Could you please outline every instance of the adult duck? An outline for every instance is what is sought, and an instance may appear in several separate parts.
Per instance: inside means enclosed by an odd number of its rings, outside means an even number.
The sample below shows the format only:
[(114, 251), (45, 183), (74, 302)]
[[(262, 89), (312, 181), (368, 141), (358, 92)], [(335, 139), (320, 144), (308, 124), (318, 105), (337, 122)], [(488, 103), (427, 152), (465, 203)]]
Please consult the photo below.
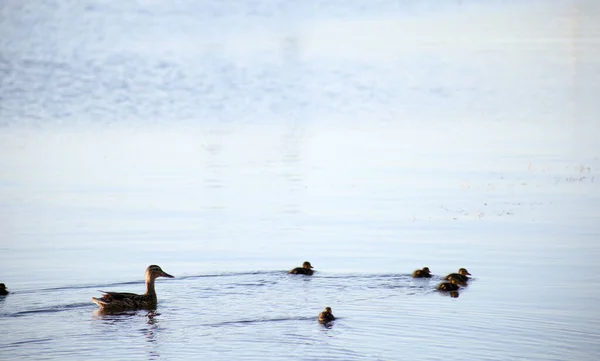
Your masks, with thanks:
[(412, 277), (415, 278), (431, 278), (432, 276), (428, 267), (425, 267), (421, 269), (418, 269), (412, 272)]
[(158, 265), (151, 265), (146, 269), (145, 276), (146, 291), (144, 294), (140, 294), (116, 292), (110, 292), (100, 291), (105, 294), (99, 298), (92, 297), (91, 300), (99, 306), (101, 311), (113, 312), (118, 311), (141, 309), (152, 309), (156, 307), (157, 303), (157, 296), (155, 290), (155, 278), (162, 277), (173, 278), (175, 277), (165, 272)]
[(297, 267), (289, 271), (289, 274), (298, 274), (309, 275), (313, 275), (314, 271), (313, 270), (313, 266), (307, 261), (305, 261), (302, 266), (303, 267)]

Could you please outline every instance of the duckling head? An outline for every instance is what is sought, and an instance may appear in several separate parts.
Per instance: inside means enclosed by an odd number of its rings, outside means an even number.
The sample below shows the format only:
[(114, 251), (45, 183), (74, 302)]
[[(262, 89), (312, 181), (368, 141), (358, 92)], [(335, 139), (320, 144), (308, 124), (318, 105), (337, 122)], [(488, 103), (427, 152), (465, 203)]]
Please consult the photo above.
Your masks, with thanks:
[(6, 290), (6, 287), (4, 283), (0, 283), (0, 290)]
[(460, 268), (458, 272), (458, 273), (463, 276), (472, 275), (466, 270), (468, 269), (462, 268)]
[(302, 266), (303, 268), (307, 269), (311, 269), (314, 267), (309, 263), (311, 262), (305, 261)]
[(424, 267), (422, 270), (422, 272), (428, 275), (432, 274), (430, 273), (430, 269), (428, 267)]
[(151, 265), (146, 269), (146, 273), (145, 276), (146, 280), (153, 280), (159, 277), (173, 278), (175, 277), (163, 271), (159, 266), (155, 265)]
[(332, 313), (332, 309), (330, 307), (326, 307), (324, 311), (328, 313)]

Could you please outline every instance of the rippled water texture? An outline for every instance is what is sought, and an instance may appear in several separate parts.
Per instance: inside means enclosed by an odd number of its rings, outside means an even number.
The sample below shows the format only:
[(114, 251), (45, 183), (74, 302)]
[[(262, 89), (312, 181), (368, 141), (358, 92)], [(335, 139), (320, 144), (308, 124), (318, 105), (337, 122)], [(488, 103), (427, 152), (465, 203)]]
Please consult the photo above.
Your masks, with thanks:
[[(0, 359), (251, 360), (598, 360), (600, 353), (600, 246), (598, 117), (600, 113), (600, 5), (594, 1), (299, 1), (0, 1), (0, 279), (12, 293), (0, 298)], [(158, 309), (103, 315), (89, 299), (105, 291), (144, 292), (143, 271), (154, 263), (177, 278), (157, 280)], [(454, 298), (434, 290), (442, 276), (466, 266), (475, 278)], [(307, 259), (318, 270), (313, 277), (286, 274)], [(338, 319), (326, 327), (317, 323), (317, 315), (328, 305)], [(410, 272), (427, 265), (433, 271), (433, 279), (411, 279)]]

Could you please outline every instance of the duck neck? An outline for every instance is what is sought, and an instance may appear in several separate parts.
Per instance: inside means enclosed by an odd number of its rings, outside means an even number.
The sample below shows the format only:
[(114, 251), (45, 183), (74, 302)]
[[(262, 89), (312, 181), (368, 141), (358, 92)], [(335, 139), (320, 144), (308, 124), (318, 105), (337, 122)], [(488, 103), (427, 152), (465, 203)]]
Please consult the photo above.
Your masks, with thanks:
[(146, 294), (156, 294), (155, 289), (155, 279), (153, 278), (146, 278)]

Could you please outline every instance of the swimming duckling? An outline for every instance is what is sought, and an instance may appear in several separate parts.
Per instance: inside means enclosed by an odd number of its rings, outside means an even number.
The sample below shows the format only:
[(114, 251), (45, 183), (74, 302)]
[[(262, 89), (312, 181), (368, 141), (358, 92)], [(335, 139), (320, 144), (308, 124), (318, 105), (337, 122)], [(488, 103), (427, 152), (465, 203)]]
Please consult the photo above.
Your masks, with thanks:
[(418, 269), (414, 271), (413, 270), (412, 277), (415, 278), (431, 278), (432, 276), (428, 267), (424, 267), (423, 269)]
[(332, 313), (332, 309), (330, 307), (326, 307), (325, 310), (318, 315), (318, 322), (322, 324), (326, 324), (336, 319)]
[(305, 261), (302, 266), (303, 267), (297, 267), (289, 271), (289, 274), (296, 274), (313, 275), (314, 271), (312, 270), (313, 266), (307, 261)]
[(439, 284), (436, 288), (437, 290), (442, 291), (455, 291), (459, 289), (458, 281), (456, 279), (452, 279), (448, 281), (450, 282), (443, 282)]
[(141, 295), (132, 293), (110, 292), (100, 291), (105, 294), (100, 298), (92, 297), (92, 301), (98, 305), (101, 311), (113, 312), (118, 311), (140, 309), (151, 309), (156, 307), (157, 303), (157, 297), (154, 284), (156, 278), (161, 277), (174, 278), (174, 276), (166, 273), (158, 265), (150, 265), (146, 270), (145, 275), (146, 293)]
[(5, 284), (4, 283), (0, 283), (0, 296), (4, 296), (9, 294), (9, 292), (6, 288)]
[(455, 279), (461, 283), (466, 284), (466, 282), (470, 280), (468, 276), (472, 275), (464, 268), (460, 268), (457, 273), (452, 273), (446, 276), (444, 279), (447, 280)]

